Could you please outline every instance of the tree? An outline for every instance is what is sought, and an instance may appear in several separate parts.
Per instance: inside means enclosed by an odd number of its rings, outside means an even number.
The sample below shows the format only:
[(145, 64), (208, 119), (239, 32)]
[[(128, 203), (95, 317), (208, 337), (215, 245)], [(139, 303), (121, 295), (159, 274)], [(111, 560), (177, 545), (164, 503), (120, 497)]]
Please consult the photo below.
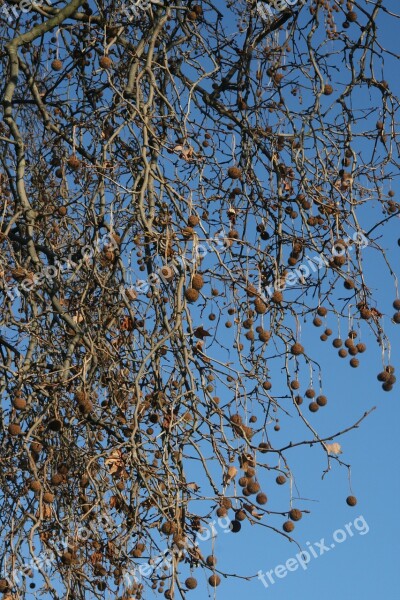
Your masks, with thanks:
[[(318, 446), (331, 466), (347, 466), (340, 458), (340, 437), (365, 418), (323, 439), (313, 423), (315, 412), (332, 410), (324, 394), (316, 349), (303, 342), (308, 320), (322, 329), (321, 342), (332, 340), (334, 349), (356, 369), (366, 346), (360, 335), (372, 332), (384, 356), (378, 379), (389, 392), (395, 383), (394, 367), (389, 364), (388, 344), (365, 270), (363, 256), (386, 255), (378, 242), (383, 226), (400, 213), (391, 183), (398, 168), (396, 126), (398, 102), (383, 74), (395, 57), (382, 46), (380, 22), (398, 19), (381, 2), (320, 1), (272, 4), (267, 11), (256, 2), (145, 4), (120, 5), (115, 2), (53, 2), (29, 5), (9, 1), (1, 7), (2, 67), (6, 75), (2, 91), (1, 154), (1, 384), (2, 398), (1, 456), (2, 590), (7, 598), (26, 598), (30, 583), (22, 574), (37, 571), (32, 584), (41, 598), (102, 598), (106, 589), (123, 599), (147, 597), (149, 587), (163, 591), (166, 598), (186, 597), (198, 582), (190, 568), (203, 569), (212, 589), (223, 578), (214, 557), (203, 557), (195, 538), (215, 515), (238, 535), (244, 519), (289, 537), (304, 509), (291, 504), (290, 491), (281, 513), (267, 520), (265, 485), (291, 480), (290, 455), (298, 446)], [(292, 415), (291, 427), (277, 435), (284, 414)], [(394, 300), (394, 323), (400, 322), (400, 299)], [(350, 491), (348, 505), (357, 502)]]

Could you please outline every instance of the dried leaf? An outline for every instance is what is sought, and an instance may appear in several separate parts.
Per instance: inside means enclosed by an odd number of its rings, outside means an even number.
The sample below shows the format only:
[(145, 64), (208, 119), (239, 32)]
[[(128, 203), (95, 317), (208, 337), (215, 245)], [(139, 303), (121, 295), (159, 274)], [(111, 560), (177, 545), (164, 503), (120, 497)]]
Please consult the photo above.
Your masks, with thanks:
[(238, 471), (236, 467), (232, 466), (230, 466), (227, 471), (227, 472), (224, 476), (223, 485), (226, 486), (230, 484), (237, 474)]
[(112, 451), (109, 458), (105, 459), (105, 463), (109, 468), (110, 474), (118, 473), (125, 469), (125, 464), (122, 458), (122, 454), (121, 450), (117, 449)]
[(329, 452), (327, 453), (338, 455), (342, 453), (341, 446), (339, 443), (335, 442), (336, 443), (329, 444), (325, 444), (326, 450)]

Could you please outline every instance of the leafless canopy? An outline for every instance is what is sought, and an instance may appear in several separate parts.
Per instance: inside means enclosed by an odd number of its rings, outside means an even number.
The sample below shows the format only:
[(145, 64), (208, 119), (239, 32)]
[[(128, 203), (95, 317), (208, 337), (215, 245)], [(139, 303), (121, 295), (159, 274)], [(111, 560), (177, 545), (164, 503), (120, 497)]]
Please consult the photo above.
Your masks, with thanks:
[[(295, 488), (289, 458), (298, 446), (312, 445), (327, 455), (327, 468), (342, 465), (335, 431), (325, 440), (316, 432), (314, 412), (334, 410), (325, 398), (315, 345), (307, 344), (307, 322), (320, 328), (335, 361), (338, 353), (356, 368), (366, 347), (361, 337), (371, 331), (382, 350), (381, 383), (388, 392), (395, 382), (387, 341), (363, 265), (377, 255), (394, 275), (377, 241), (385, 224), (399, 213), (391, 183), (399, 167), (396, 140), (397, 101), (385, 70), (397, 59), (384, 45), (385, 31), (399, 24), (381, 0), (315, 0), (285, 8), (281, 1), (270, 11), (253, 2), (161, 2), (137, 6), (102, 0), (41, 3), (24, 12), (14, 0), (8, 0), (1, 9), (2, 120), (0, 126), (0, 249), (1, 521), (0, 588), (7, 598), (102, 599), (106, 591), (121, 599), (149, 597), (151, 587), (169, 598), (185, 598), (196, 584), (194, 569), (215, 588), (225, 573), (195, 545), (196, 534), (217, 514), (245, 537), (247, 520), (266, 528), (265, 535), (288, 535), (306, 506), (292, 505)], [(269, 512), (264, 492), (273, 494), (276, 483), (287, 483), (287, 501), (278, 514)], [(169, 560), (158, 567), (156, 559), (169, 547)]]

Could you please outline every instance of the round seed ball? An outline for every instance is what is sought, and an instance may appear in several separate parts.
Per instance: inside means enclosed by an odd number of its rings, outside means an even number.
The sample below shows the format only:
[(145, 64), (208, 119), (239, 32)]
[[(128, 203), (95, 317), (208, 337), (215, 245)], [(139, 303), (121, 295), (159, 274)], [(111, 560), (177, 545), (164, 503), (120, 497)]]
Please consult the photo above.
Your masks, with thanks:
[(209, 577), (208, 581), (210, 585), (210, 586), (215, 587), (219, 586), (221, 582), (219, 575), (215, 574), (214, 574)]
[(349, 506), (353, 507), (357, 504), (357, 500), (355, 496), (348, 496), (346, 500), (346, 502)]
[(185, 298), (186, 298), (188, 302), (192, 303), (198, 300), (199, 296), (199, 292), (194, 288), (188, 288), (185, 292)]
[(23, 397), (19, 396), (15, 396), (17, 397), (14, 397), (12, 403), (15, 409), (16, 408), (18, 410), (22, 410), (26, 408), (27, 404), (26, 400)]
[(295, 527), (293, 522), (291, 521), (286, 521), (283, 525), (283, 530), (287, 533), (289, 533), (293, 531)]
[(266, 494), (262, 492), (259, 492), (256, 497), (256, 501), (258, 504), (263, 505), (267, 503), (268, 499)]
[(58, 59), (56, 59), (52, 61), (51, 66), (52, 70), (57, 71), (63, 70), (62, 69), (63, 65), (61, 61)]
[(20, 425), (15, 423), (10, 423), (8, 427), (8, 431), (11, 436), (16, 436), (20, 435), (22, 431)]
[(185, 580), (185, 584), (188, 589), (195, 589), (197, 586), (197, 581), (194, 577), (190, 577)]
[(293, 509), (289, 512), (289, 516), (292, 521), (299, 521), (302, 517), (302, 512), (298, 509)]

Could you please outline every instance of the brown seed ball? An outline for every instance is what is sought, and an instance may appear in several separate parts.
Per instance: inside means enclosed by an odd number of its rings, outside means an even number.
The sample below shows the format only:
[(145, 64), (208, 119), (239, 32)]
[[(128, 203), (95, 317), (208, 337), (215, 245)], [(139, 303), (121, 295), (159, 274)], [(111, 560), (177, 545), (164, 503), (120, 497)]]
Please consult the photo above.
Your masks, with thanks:
[(62, 70), (63, 65), (61, 61), (58, 59), (54, 59), (51, 64), (51, 68), (55, 71), (59, 71)]
[(216, 566), (217, 562), (217, 558), (213, 555), (209, 555), (206, 559), (206, 564), (211, 567), (212, 567)]
[(357, 347), (356, 346), (352, 346), (350, 347), (349, 347), (348, 351), (351, 356), (356, 356), (358, 353), (359, 352)]
[(294, 390), (298, 390), (300, 387), (300, 382), (297, 380), (293, 380), (290, 384), (291, 389)]
[(230, 417), (231, 424), (232, 423), (238, 425), (242, 424), (242, 419), (240, 415), (239, 414), (235, 414)]
[(217, 516), (220, 517), (225, 517), (227, 515), (227, 511), (225, 507), (219, 507), (216, 512)]
[(58, 215), (61, 217), (63, 217), (67, 215), (67, 207), (63, 206), (60, 206), (57, 210)]
[(261, 442), (258, 448), (260, 453), (265, 453), (269, 451), (270, 450), (270, 446), (269, 443), (265, 442)]
[(184, 227), (181, 231), (183, 237), (188, 240), (193, 238), (194, 233), (194, 229), (191, 227)]
[(191, 590), (196, 588), (198, 584), (196, 579), (192, 577), (190, 577), (185, 580), (185, 584), (187, 588)]
[(348, 496), (346, 500), (346, 503), (350, 506), (354, 507), (357, 503), (357, 500), (355, 496)]
[(400, 299), (396, 299), (393, 303), (393, 308), (397, 310), (400, 310)]
[(261, 299), (257, 298), (254, 303), (254, 308), (257, 314), (265, 314), (267, 311), (267, 306)]
[(52, 484), (57, 486), (61, 484), (63, 481), (63, 475), (59, 473), (54, 473), (51, 478), (51, 482)]
[(306, 390), (305, 395), (306, 397), (310, 399), (315, 397), (316, 394), (314, 390), (310, 388)]
[(188, 226), (193, 227), (197, 226), (199, 224), (200, 220), (198, 216), (196, 215), (190, 215), (188, 218)]
[(350, 290), (355, 288), (355, 284), (353, 280), (351, 279), (346, 279), (344, 282), (344, 287), (349, 290)]
[(354, 344), (353, 339), (349, 337), (345, 340), (344, 345), (347, 347), (345, 348), (349, 348), (353, 346), (354, 346)]
[(16, 408), (18, 410), (22, 410), (26, 408), (27, 404), (26, 400), (20, 396), (16, 396), (18, 397), (14, 397), (12, 403), (15, 409)]
[(287, 479), (285, 475), (278, 475), (276, 479), (276, 483), (279, 485), (281, 485), (285, 484)]
[(365, 344), (360, 342), (360, 343), (357, 344), (356, 347), (359, 353), (362, 353), (366, 351), (366, 346)]
[(176, 532), (176, 524), (172, 521), (167, 521), (165, 522), (164, 522), (161, 528), (161, 532), (166, 535), (171, 535)]
[(210, 576), (208, 580), (210, 586), (215, 587), (219, 586), (221, 582), (221, 581), (220, 577), (216, 574), (214, 574)]
[(302, 512), (298, 509), (292, 509), (289, 513), (289, 518), (293, 521), (299, 521), (302, 517)]
[(327, 402), (327, 400), (326, 396), (322, 395), (319, 395), (316, 399), (317, 404), (321, 407), (326, 406)]
[(79, 160), (76, 156), (73, 155), (69, 157), (67, 161), (67, 165), (73, 170), (77, 170), (78, 169), (80, 165), (80, 161)]
[(357, 13), (353, 11), (349, 11), (346, 16), (347, 21), (351, 23), (354, 22), (356, 22), (358, 17)]
[(320, 306), (317, 310), (317, 314), (320, 316), (326, 316), (326, 315), (328, 311), (325, 307)]
[(316, 412), (319, 410), (319, 405), (315, 402), (311, 402), (308, 407), (310, 411), (311, 412), (315, 413)]
[(188, 302), (192, 303), (197, 301), (199, 297), (199, 291), (193, 288), (188, 288), (185, 292), (185, 298), (186, 298)]
[(246, 518), (246, 514), (244, 510), (238, 510), (235, 514), (235, 519), (239, 521), (244, 521)]
[(292, 532), (293, 531), (295, 527), (293, 522), (291, 521), (286, 521), (283, 525), (282, 527), (285, 532), (288, 533)]
[(343, 343), (341, 339), (339, 338), (335, 338), (332, 343), (333, 347), (338, 348), (340, 348), (341, 347)]
[(393, 316), (393, 320), (396, 324), (400, 324), (400, 312), (396, 312)]
[(193, 288), (198, 291), (202, 289), (204, 285), (204, 281), (202, 275), (201, 275), (197, 273), (192, 278), (192, 285), (191, 283), (192, 288)]
[(360, 364), (358, 359), (354, 358), (353, 357), (350, 361), (350, 366), (353, 368), (357, 368), (359, 365)]
[(248, 491), (251, 495), (258, 493), (260, 490), (260, 486), (258, 482), (254, 481), (250, 481), (246, 486)]
[(298, 395), (296, 396), (295, 396), (294, 400), (297, 406), (299, 406), (303, 403), (303, 399), (302, 396)]
[(276, 291), (272, 294), (271, 299), (271, 301), (276, 304), (278, 304), (282, 302), (283, 300), (283, 295), (281, 292), (277, 291)]
[(304, 349), (302, 345), (298, 342), (291, 346), (291, 353), (296, 356), (300, 355), (304, 353)]
[(110, 68), (112, 64), (112, 60), (108, 57), (104, 56), (99, 59), (99, 65), (102, 69), (106, 69)]
[(50, 504), (54, 502), (55, 496), (53, 493), (47, 492), (43, 494), (43, 500), (46, 504)]
[(366, 320), (370, 319), (372, 315), (371, 311), (367, 308), (366, 309), (365, 307), (360, 309), (360, 317), (365, 320)]
[(320, 340), (324, 342), (327, 341), (328, 337), (326, 334), (321, 334), (320, 339)]
[(226, 507), (224, 508), (228, 509), (232, 508), (232, 502), (229, 498), (223, 497), (220, 501), (221, 506)]
[(346, 350), (343, 348), (339, 350), (338, 354), (340, 358), (346, 358), (348, 354), (347, 350)]
[(36, 480), (32, 480), (29, 484), (29, 489), (34, 492), (39, 492), (41, 489), (41, 485), (40, 481)]
[(20, 425), (15, 423), (10, 423), (8, 427), (8, 431), (11, 436), (16, 436), (20, 435), (22, 431)]
[(256, 497), (256, 501), (258, 504), (263, 505), (267, 503), (268, 499), (266, 494), (262, 492), (259, 492)]
[(333, 89), (332, 85), (328, 84), (325, 84), (323, 90), (323, 94), (328, 96), (332, 94), (333, 93)]
[(316, 317), (313, 320), (313, 325), (317, 327), (320, 327), (322, 324), (322, 320), (320, 318)]
[(6, 592), (4, 591), (8, 590), (8, 584), (6, 579), (0, 579), (0, 592)]
[(67, 551), (61, 556), (61, 560), (64, 565), (71, 565), (72, 563), (73, 557), (71, 552)]
[(325, 334), (328, 338), (333, 333), (331, 329), (327, 328), (324, 333), (325, 333)]
[(382, 389), (387, 392), (392, 391), (393, 387), (393, 385), (388, 382), (383, 384), (382, 385)]
[(249, 481), (247, 477), (241, 477), (238, 481), (239, 486), (242, 487), (246, 487)]
[(271, 389), (272, 387), (272, 385), (270, 381), (267, 381), (263, 382), (263, 389), (267, 391)]
[(242, 174), (242, 170), (240, 168), (236, 167), (230, 167), (228, 170), (228, 177), (232, 179), (237, 179), (241, 178)]
[(39, 442), (32, 442), (30, 445), (30, 450), (35, 453), (39, 454), (42, 451), (43, 447)]
[(269, 340), (271, 336), (270, 332), (268, 331), (261, 331), (258, 336), (260, 341), (264, 343), (267, 343)]

